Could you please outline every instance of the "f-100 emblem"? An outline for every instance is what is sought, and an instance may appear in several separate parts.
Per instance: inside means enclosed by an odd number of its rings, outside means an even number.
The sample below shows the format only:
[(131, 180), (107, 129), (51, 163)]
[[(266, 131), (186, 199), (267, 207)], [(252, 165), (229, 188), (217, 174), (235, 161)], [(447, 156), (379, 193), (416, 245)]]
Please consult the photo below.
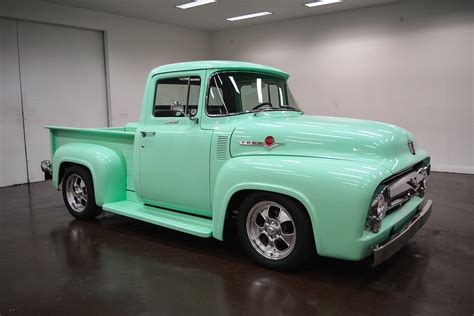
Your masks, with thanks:
[(271, 136), (267, 136), (264, 141), (240, 141), (239, 144), (245, 146), (263, 146), (269, 150), (277, 146), (285, 144), (283, 143), (276, 143), (274, 138)]

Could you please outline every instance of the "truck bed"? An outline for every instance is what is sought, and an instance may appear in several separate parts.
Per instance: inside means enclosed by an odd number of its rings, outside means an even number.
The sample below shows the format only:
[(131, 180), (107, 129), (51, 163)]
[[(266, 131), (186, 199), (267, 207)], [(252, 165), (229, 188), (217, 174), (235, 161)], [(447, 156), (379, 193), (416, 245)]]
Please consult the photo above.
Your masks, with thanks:
[(87, 143), (101, 145), (113, 149), (113, 150), (122, 154), (126, 162), (127, 172), (127, 190), (135, 191), (134, 184), (133, 152), (134, 140), (137, 123), (130, 123), (123, 127), (95, 128), (77, 128), (73, 127), (45, 126), (50, 130), (51, 158), (52, 158), (57, 149), (66, 144), (71, 143)]

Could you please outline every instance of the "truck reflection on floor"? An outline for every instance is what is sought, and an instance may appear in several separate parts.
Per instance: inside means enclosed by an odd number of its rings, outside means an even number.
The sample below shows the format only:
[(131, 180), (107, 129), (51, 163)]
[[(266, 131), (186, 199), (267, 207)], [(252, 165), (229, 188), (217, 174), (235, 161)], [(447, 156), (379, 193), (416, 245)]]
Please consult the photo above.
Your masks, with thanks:
[[(371, 270), (367, 265), (325, 258), (319, 258), (302, 272), (288, 274), (267, 270), (251, 264), (239, 250), (238, 241), (220, 242), (186, 235), (116, 215), (108, 216), (91, 222), (72, 220), (67, 228), (54, 230), (51, 234), (58, 263), (62, 272), (64, 289), (72, 295), (86, 296), (88, 303), (109, 306), (120, 304), (122, 313), (135, 313), (139, 311), (159, 311), (163, 314), (192, 314), (229, 315), (247, 313), (259, 313), (264, 307), (265, 313), (270, 312), (280, 314), (302, 314), (308, 310), (340, 311), (346, 309), (338, 304), (335, 292), (340, 292), (341, 285), (353, 282), (357, 283), (359, 279), (377, 279), (386, 269)], [(375, 291), (380, 284), (375, 280), (372, 284)], [(409, 255), (404, 254), (401, 260), (408, 259)]]
[[(232, 305), (238, 304), (240, 310), (256, 311), (263, 305), (271, 305), (272, 309), (292, 313), (297, 313), (297, 300), (278, 279), (273, 279), (268, 271), (258, 269), (264, 276), (255, 275), (225, 279), (216, 271), (215, 266), (204, 267), (193, 256), (193, 252), (188, 253), (189, 258), (181, 258), (177, 260), (173, 250), (168, 253), (160, 253), (151, 249), (144, 251), (127, 241), (128, 236), (121, 234), (115, 239), (103, 239), (99, 236), (101, 228), (100, 221), (88, 222), (72, 220), (67, 228), (55, 230), (51, 233), (58, 261), (67, 263), (63, 273), (66, 287), (77, 294), (86, 293), (97, 296), (97, 304), (103, 304), (110, 299), (110, 303), (121, 298), (134, 304), (132, 311), (140, 310), (149, 311), (159, 309), (160, 313), (167, 314), (179, 312), (188, 314), (205, 313), (213, 315), (225, 315), (232, 314)], [(239, 293), (244, 296), (237, 299), (235, 293)], [(243, 264), (251, 264), (244, 260)], [(230, 298), (227, 292), (231, 293)]]

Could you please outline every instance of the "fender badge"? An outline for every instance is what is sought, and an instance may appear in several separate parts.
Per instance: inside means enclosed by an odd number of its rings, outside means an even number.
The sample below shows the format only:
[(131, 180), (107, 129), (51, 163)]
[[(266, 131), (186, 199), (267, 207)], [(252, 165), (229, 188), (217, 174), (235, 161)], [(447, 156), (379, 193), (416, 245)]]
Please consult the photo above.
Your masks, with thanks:
[(280, 145), (284, 145), (284, 143), (276, 143), (274, 138), (271, 136), (267, 136), (264, 141), (240, 141), (239, 144), (245, 146), (263, 146), (269, 150), (270, 150), (275, 147)]
[(407, 145), (411, 154), (415, 155), (416, 153), (414, 142), (411, 140), (410, 139), (407, 143)]

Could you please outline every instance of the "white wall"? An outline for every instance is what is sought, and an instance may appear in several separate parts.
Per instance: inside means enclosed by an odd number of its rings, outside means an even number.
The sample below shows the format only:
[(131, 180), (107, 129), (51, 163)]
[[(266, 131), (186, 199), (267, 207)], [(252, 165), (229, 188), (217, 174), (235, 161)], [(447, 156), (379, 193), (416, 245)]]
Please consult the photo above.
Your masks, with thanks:
[(105, 30), (106, 54), (108, 65), (112, 125), (117, 126), (138, 119), (146, 76), (150, 69), (158, 65), (179, 61), (205, 59), (210, 57), (258, 62), (282, 68), (290, 73), (294, 92), (305, 111), (311, 114), (357, 117), (386, 121), (405, 127), (415, 133), (420, 144), (432, 154), (434, 170), (474, 173), (474, 112), (473, 108), (474, 74), (474, 9), (472, 1), (424, 1), (406, 0), (396, 4), (286, 21), (214, 33), (209, 33), (49, 3), (7, 0), (0, 3), (0, 16), (100, 30)]
[(48, 3), (25, 1), (9, 1), (0, 2), (0, 17), (6, 17), (78, 27), (101, 30), (105, 31), (106, 39), (106, 60), (108, 64), (111, 113), (110, 114), (112, 125), (116, 126), (125, 124), (138, 119), (143, 95), (143, 91), (147, 73), (153, 68), (160, 65), (175, 62), (191, 60), (206, 59), (210, 57), (210, 34), (205, 32), (191, 30), (184, 28), (150, 22), (87, 10)]
[[(45, 159), (51, 159), (49, 131), (44, 128), (45, 125), (54, 125), (80, 127), (86, 127), (107, 126), (107, 104), (103, 33), (98, 31), (19, 20), (17, 24), (21, 86), (22, 106), (24, 122), (24, 131), (28, 164), (28, 178), (30, 182), (43, 181), (45, 176), (38, 166), (39, 162)], [(16, 165), (16, 160), (11, 160), (8, 165)]]
[(254, 26), (214, 33), (212, 37), (214, 57), (220, 59), (245, 60), (275, 66), (289, 72), (293, 91), (304, 110), (310, 114), (364, 118), (389, 122), (403, 127), (415, 133), (419, 144), (431, 153), (434, 170), (474, 173), (474, 83), (473, 79), (474, 67), (474, 6), (472, 1), (408, 1), (395, 4)]
[[(16, 29), (16, 22), (12, 20), (0, 19), (0, 187), (14, 184), (27, 182), (26, 159), (24, 141), (24, 135), (21, 103), (20, 78), (18, 60), (18, 55)], [(11, 168), (14, 163), (16, 168)]]

